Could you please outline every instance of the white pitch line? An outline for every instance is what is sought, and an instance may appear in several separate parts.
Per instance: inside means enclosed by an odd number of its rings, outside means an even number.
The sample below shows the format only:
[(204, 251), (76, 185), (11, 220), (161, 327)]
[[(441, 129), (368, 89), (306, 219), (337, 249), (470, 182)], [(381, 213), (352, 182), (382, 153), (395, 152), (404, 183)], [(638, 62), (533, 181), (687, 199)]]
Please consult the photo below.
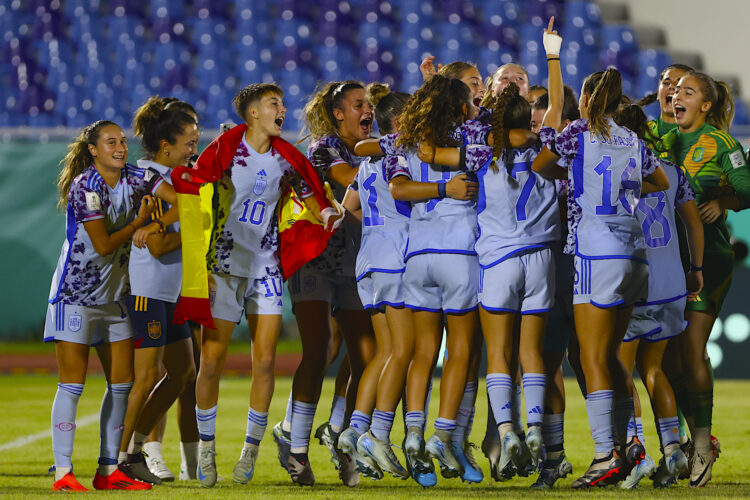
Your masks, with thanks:
[[(20, 447), (45, 438), (51, 437), (51, 430), (48, 430), (28, 435), (0, 445), (0, 451), (4, 451)], [(80, 428), (98, 421), (100, 413), (93, 413), (95, 414), (88, 415), (77, 420), (76, 424), (76, 428)]]

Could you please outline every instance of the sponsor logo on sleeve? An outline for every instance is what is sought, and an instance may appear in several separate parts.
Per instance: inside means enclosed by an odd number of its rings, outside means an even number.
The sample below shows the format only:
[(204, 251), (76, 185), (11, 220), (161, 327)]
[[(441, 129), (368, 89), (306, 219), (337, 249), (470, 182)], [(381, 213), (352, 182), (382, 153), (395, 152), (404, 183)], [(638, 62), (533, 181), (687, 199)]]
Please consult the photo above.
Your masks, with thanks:
[(101, 202), (100, 198), (98, 194), (94, 192), (86, 192), (85, 195), (87, 209), (90, 211), (97, 211), (101, 210)]
[(745, 158), (740, 150), (736, 150), (730, 153), (729, 157), (734, 168), (739, 168), (746, 165)]

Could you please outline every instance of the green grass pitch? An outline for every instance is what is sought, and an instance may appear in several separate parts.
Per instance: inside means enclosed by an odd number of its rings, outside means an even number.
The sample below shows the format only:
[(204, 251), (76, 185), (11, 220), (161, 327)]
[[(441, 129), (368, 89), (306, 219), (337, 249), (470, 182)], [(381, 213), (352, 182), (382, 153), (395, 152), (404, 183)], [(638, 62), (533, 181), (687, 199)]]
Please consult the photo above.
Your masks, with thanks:
[[(377, 482), (363, 478), (359, 487), (350, 490), (341, 484), (325, 449), (315, 442), (311, 446), (311, 462), (318, 480), (313, 488), (304, 488), (293, 485), (278, 463), (270, 427), (284, 416), (286, 400), (291, 387), (291, 378), (279, 378), (269, 417), (269, 427), (261, 448), (254, 479), (247, 486), (232, 483), (231, 473), (244, 439), (250, 378), (226, 378), (221, 384), (217, 428), (217, 468), (224, 480), (211, 489), (201, 489), (197, 481), (179, 482), (154, 487), (150, 492), (89, 493), (98, 497), (149, 496), (153, 498), (278, 498), (360, 498), (372, 495), (394, 498), (449, 498), (458, 497), (549, 498), (581, 496), (623, 498), (727, 498), (750, 497), (750, 460), (746, 460), (750, 445), (750, 381), (721, 381), (717, 383), (714, 416), (714, 433), (721, 440), (723, 452), (713, 471), (713, 481), (702, 490), (690, 490), (683, 480), (678, 487), (656, 491), (646, 479), (637, 491), (627, 492), (612, 488), (579, 493), (570, 489), (571, 480), (586, 469), (592, 456), (593, 447), (588, 428), (583, 399), (573, 381), (566, 381), (568, 400), (565, 431), (566, 451), (574, 467), (574, 475), (558, 482), (552, 492), (537, 492), (528, 490), (534, 478), (518, 478), (506, 483), (496, 483), (489, 478), (487, 461), (478, 449), (475, 453), (484, 470), (485, 480), (476, 486), (439, 478), (437, 487), (425, 491), (411, 480), (403, 481), (389, 477)], [(46, 436), (23, 446), (3, 449), (4, 445), (20, 438), (48, 430), (51, 405), (57, 381), (54, 376), (0, 376), (0, 496), (26, 499), (50, 495), (53, 479), (45, 474), (53, 462), (50, 437)], [(98, 454), (99, 438), (98, 425), (95, 421), (77, 429), (73, 460), (78, 478), (84, 486), (90, 487)], [(98, 413), (104, 385), (102, 377), (90, 377), (79, 405), (78, 420)], [(179, 437), (173, 412), (170, 417), (164, 444), (164, 456), (172, 471), (177, 473), (179, 468)], [(486, 403), (484, 381), (481, 381), (472, 440), (480, 444), (485, 430)], [(647, 449), (656, 461), (659, 457), (658, 443), (650, 410), (647, 404), (643, 416)], [(332, 380), (326, 380), (315, 426), (328, 419), (332, 390)], [(433, 421), (437, 413), (439, 382), (436, 381), (430, 416)], [(402, 421), (397, 417), (393, 435), (399, 444), (402, 437)], [(646, 401), (646, 392), (639, 382), (639, 392)]]

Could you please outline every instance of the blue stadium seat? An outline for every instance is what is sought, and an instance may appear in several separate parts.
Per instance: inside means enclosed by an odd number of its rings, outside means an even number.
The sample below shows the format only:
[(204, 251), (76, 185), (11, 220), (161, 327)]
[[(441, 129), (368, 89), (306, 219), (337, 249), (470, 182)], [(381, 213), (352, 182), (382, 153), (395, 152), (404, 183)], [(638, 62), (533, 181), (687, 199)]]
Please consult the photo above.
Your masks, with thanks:
[(657, 91), (661, 71), (671, 63), (671, 58), (667, 52), (663, 50), (651, 49), (640, 50), (638, 56), (638, 66), (640, 69), (637, 82), (637, 88), (635, 94), (638, 98)]
[(549, 20), (553, 15), (556, 19), (560, 19), (563, 8), (561, 0), (527, 0), (524, 4), (526, 21), (534, 26), (541, 28), (547, 26)]
[(735, 113), (733, 123), (732, 125), (737, 126), (745, 126), (750, 125), (750, 113), (747, 104), (738, 96), (734, 96), (735, 108)]
[(494, 41), (490, 41), (485, 47), (481, 48), (479, 52), (478, 65), (480, 73), (484, 78), (493, 74), (501, 66), (505, 64), (517, 61), (516, 53), (511, 51)]

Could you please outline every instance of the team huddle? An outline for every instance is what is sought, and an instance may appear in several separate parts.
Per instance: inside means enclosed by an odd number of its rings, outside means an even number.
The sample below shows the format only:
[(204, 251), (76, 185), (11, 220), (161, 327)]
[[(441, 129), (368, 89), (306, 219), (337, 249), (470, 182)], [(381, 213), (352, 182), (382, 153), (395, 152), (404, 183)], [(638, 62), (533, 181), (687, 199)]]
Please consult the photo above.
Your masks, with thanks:
[[(95, 347), (108, 381), (101, 409), (101, 448), (93, 488), (143, 490), (175, 478), (160, 456), (166, 411), (177, 401), (182, 462), (179, 477), (212, 488), (217, 480), (215, 431), (220, 381), (234, 327), (246, 316), (252, 343), (252, 377), (246, 435), (232, 477), (238, 484), (251, 482), (273, 395), (275, 354), (282, 323), (283, 283), (286, 279), (304, 350), (283, 419), (271, 429), (281, 465), (297, 485), (315, 484), (308, 452), (324, 376), (343, 343), (347, 354), (338, 371), (330, 419), (313, 434), (329, 451), (343, 484), (356, 487), (362, 475), (377, 480), (388, 474), (429, 487), (437, 485), (436, 463), (442, 476), (475, 483), (485, 479), (470, 444), (483, 341), (487, 352), (487, 431), (481, 446), (494, 481), (537, 475), (533, 488), (550, 488), (573, 471), (563, 449), (565, 400), (561, 364), (567, 354), (585, 400), (595, 454), (590, 466), (571, 486), (582, 489), (615, 484), (630, 490), (646, 477), (662, 488), (687, 478), (693, 488), (706, 485), (721, 448), (711, 433), (713, 377), (705, 346), (731, 282), (733, 258), (725, 212), (750, 207), (750, 171), (742, 148), (728, 133), (734, 107), (726, 85), (679, 63), (663, 69), (658, 92), (636, 103), (623, 94), (620, 73), (614, 68), (586, 77), (578, 98), (562, 81), (559, 52), (562, 42), (551, 22), (542, 35), (548, 62), (548, 88), (531, 86), (524, 67), (506, 63), (485, 81), (473, 64), (459, 61), (435, 68), (432, 57), (422, 61), (423, 85), (411, 96), (378, 83), (329, 82), (305, 106), (307, 157), (280, 137), (286, 113), (282, 90), (273, 83), (247, 85), (233, 100), (243, 124), (225, 131), (197, 157), (198, 115), (188, 102), (153, 96), (136, 111), (133, 127), (145, 157), (130, 165), (126, 136), (118, 124), (103, 119), (88, 126), (70, 146), (59, 176), (60, 208), (66, 211), (66, 237), (52, 282), (44, 336), (55, 343), (60, 380), (51, 410), (56, 491), (86, 491), (73, 475), (72, 457), (77, 406), (84, 387), (90, 346)], [(661, 458), (643, 438), (640, 401), (631, 376), (636, 365), (653, 408)], [(444, 330), (447, 335), (437, 418), (428, 433), (428, 409)], [(650, 123), (641, 107), (658, 100), (661, 115)], [(404, 435), (391, 436), (399, 403), (404, 422)], [(402, 439), (403, 459), (394, 452), (392, 442)], [(374, 120), (382, 137), (371, 138)]]

